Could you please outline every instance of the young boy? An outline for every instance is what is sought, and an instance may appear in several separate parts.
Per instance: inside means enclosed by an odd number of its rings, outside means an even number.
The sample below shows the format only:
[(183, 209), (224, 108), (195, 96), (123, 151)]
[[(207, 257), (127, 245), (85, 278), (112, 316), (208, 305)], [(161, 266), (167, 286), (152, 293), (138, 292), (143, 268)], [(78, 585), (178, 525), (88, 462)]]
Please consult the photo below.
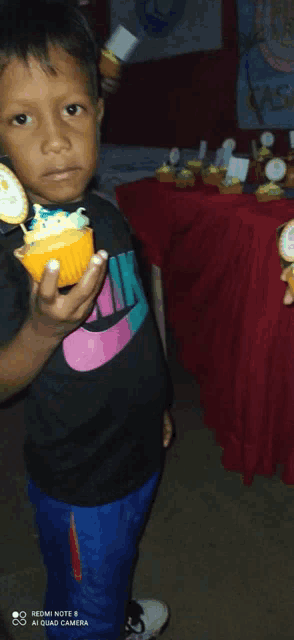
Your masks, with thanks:
[(58, 270), (45, 267), (40, 284), (34, 282), (12, 251), (23, 244), (23, 230), (0, 222), (0, 403), (7, 400), (23, 389), (27, 390), (25, 401), (26, 438), (24, 452), (29, 481), (28, 494), (34, 509), (41, 551), (47, 571), (47, 586), (43, 620), (48, 638), (95, 640), (116, 640), (128, 637), (146, 640), (157, 635), (168, 620), (168, 608), (162, 603), (150, 600), (130, 602), (130, 583), (138, 546), (162, 473), (165, 449), (171, 440), (172, 426), (167, 408), (172, 405), (172, 386), (155, 324), (145, 297), (128, 226), (118, 209), (91, 190), (91, 180), (96, 170), (99, 147), (99, 133), (104, 107), (97, 84), (97, 58), (94, 39), (80, 11), (65, 1), (7, 0), (0, 8), (0, 140), (5, 157), (0, 160), (12, 169), (24, 187), (30, 205), (27, 223), (34, 215), (34, 203), (51, 212), (61, 208), (71, 213), (84, 206), (94, 232), (97, 246), (109, 254), (100, 256), (100, 264), (91, 263), (81, 280), (74, 286), (58, 291)]

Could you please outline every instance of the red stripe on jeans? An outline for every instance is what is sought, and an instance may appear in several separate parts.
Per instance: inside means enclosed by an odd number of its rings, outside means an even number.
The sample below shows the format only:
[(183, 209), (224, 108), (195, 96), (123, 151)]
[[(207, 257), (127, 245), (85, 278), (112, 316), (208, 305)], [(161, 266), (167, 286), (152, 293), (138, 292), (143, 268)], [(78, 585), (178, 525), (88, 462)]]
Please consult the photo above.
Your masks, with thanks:
[(74, 515), (71, 511), (70, 518), (70, 541), (71, 561), (74, 577), (78, 581), (82, 581), (82, 573), (80, 557), (80, 553), (78, 539), (75, 526)]

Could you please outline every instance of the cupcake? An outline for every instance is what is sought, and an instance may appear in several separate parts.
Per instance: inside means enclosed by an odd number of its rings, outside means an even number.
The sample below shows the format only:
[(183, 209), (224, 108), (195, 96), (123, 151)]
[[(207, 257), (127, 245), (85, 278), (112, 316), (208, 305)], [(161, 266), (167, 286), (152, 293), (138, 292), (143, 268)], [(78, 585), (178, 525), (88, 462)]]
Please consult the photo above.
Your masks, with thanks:
[(225, 174), (225, 169), (216, 167), (214, 165), (210, 165), (208, 168), (202, 171), (202, 178), (204, 183), (213, 185), (218, 186), (223, 179)]
[(219, 186), (219, 190), (221, 194), (242, 194), (243, 185), (239, 179), (240, 178), (227, 176), (220, 184)]
[(273, 157), (273, 153), (267, 147), (263, 146), (259, 149), (258, 153), (257, 162), (260, 162), (267, 161)]
[(176, 177), (176, 186), (181, 188), (185, 188), (188, 186), (194, 186), (195, 182), (195, 178), (193, 172), (187, 169), (182, 169), (178, 174)]
[(268, 183), (260, 186), (255, 193), (256, 197), (259, 202), (268, 202), (272, 200), (280, 200), (284, 195), (284, 191), (278, 185), (273, 182)]
[(198, 175), (201, 170), (202, 166), (202, 162), (201, 160), (193, 159), (189, 161), (186, 164), (187, 169), (193, 172), (194, 175)]
[(165, 162), (163, 165), (156, 170), (156, 178), (161, 182), (174, 182), (176, 178), (176, 173), (173, 167), (167, 166)]
[(24, 234), (24, 245), (14, 250), (15, 257), (19, 259), (35, 281), (40, 282), (46, 263), (53, 258), (60, 262), (60, 269), (58, 283), (58, 287), (63, 287), (77, 283), (84, 273), (94, 252), (94, 245), (93, 230), (88, 227), (89, 219), (81, 213), (86, 210), (81, 207), (71, 214), (60, 209), (53, 211), (47, 210), (37, 204), (33, 204), (35, 215), (30, 225), (30, 230)]
[(99, 63), (99, 68), (100, 72), (104, 77), (113, 78), (117, 78), (120, 74), (120, 66), (121, 64), (119, 59), (115, 55), (112, 51), (105, 49), (101, 49), (101, 55)]

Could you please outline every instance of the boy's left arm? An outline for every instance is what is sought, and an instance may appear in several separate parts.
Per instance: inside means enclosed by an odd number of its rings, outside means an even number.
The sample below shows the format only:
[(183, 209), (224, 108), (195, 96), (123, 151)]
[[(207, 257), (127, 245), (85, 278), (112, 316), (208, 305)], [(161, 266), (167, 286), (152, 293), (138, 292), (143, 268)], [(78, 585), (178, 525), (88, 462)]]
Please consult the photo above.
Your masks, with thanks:
[(173, 420), (169, 410), (165, 410), (164, 414), (163, 435), (163, 444), (164, 448), (168, 448), (174, 435), (175, 435), (174, 426)]

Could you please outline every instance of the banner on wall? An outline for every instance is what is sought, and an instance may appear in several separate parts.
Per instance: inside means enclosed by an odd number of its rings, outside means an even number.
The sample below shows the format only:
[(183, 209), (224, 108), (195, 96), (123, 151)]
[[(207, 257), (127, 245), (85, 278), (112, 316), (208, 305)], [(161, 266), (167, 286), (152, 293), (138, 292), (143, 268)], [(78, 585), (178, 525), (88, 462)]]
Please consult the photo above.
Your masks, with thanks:
[(238, 124), (241, 129), (266, 129), (273, 128), (294, 129), (294, 0), (237, 0), (240, 63), (237, 84), (237, 104)]
[(139, 42), (127, 63), (134, 63), (173, 57), (177, 55), (199, 51), (222, 49), (221, 12), (221, 0), (111, 0), (111, 33), (121, 24), (134, 36), (138, 38)]

